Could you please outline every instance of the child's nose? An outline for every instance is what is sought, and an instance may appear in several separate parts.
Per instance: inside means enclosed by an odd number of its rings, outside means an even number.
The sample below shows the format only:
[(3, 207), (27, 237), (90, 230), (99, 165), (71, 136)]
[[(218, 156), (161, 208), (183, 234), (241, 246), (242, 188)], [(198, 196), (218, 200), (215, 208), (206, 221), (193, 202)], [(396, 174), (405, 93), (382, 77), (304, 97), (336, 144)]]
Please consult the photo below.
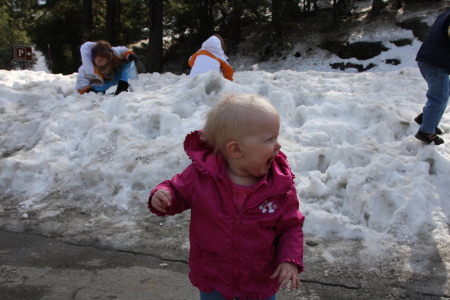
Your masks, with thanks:
[(278, 141), (275, 146), (275, 149), (278, 150), (281, 148), (281, 145)]

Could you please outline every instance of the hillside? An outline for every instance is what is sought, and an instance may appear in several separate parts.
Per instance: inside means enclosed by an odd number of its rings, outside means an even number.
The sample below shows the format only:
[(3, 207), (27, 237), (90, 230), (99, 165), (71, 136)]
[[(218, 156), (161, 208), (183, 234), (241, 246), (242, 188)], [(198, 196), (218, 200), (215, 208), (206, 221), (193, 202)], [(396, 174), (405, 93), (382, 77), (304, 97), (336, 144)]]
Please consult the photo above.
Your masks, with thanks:
[(448, 1), (423, 4), (409, 4), (399, 11), (384, 11), (378, 18), (371, 20), (367, 17), (372, 1), (359, 1), (357, 5), (355, 16), (338, 24), (329, 22), (330, 18), (324, 13), (318, 22), (316, 16), (308, 17), (298, 23), (286, 35), (287, 43), (283, 47), (277, 44), (272, 44), (258, 38), (258, 33), (254, 32), (240, 45), (237, 52), (229, 55), (229, 61), (237, 71), (262, 70), (272, 72), (284, 69), (299, 71), (313, 70), (318, 71), (338, 71), (355, 72), (368, 71), (379, 72), (408, 67), (416, 67), (415, 56), (405, 56), (405, 53), (415, 53), (421, 45), (421, 41), (438, 15), (446, 10), (450, 3)]

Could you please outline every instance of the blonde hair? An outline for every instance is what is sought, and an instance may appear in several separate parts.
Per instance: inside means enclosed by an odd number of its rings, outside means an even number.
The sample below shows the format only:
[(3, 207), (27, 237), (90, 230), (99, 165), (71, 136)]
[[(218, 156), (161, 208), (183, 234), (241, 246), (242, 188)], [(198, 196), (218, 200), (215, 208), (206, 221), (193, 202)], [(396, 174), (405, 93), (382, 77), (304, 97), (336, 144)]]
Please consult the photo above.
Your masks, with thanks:
[(231, 141), (240, 141), (249, 134), (254, 124), (263, 121), (261, 118), (268, 114), (275, 114), (279, 116), (278, 110), (267, 100), (260, 95), (250, 94), (233, 94), (226, 95), (224, 99), (207, 112), (205, 125), (203, 129), (202, 139), (206, 141), (213, 148), (213, 152), (216, 153), (223, 151), (226, 145)]

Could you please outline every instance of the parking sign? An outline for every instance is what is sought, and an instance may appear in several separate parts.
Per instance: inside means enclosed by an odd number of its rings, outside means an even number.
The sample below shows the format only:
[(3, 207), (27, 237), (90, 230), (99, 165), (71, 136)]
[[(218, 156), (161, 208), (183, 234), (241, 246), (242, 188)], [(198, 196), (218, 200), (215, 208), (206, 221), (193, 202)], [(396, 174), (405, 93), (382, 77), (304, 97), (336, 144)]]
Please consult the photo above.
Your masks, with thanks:
[(14, 59), (17, 60), (28, 61), (32, 61), (32, 47), (20, 46), (14, 46)]

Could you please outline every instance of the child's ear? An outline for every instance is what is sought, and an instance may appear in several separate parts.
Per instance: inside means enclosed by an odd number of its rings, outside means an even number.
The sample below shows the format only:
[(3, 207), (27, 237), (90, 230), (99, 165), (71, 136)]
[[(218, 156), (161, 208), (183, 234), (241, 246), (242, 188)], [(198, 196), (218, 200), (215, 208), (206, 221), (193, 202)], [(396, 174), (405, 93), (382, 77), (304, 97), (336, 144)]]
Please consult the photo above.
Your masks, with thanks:
[(231, 141), (226, 145), (226, 149), (227, 155), (228, 155), (234, 158), (239, 158), (243, 155), (242, 154), (239, 143), (236, 141)]

